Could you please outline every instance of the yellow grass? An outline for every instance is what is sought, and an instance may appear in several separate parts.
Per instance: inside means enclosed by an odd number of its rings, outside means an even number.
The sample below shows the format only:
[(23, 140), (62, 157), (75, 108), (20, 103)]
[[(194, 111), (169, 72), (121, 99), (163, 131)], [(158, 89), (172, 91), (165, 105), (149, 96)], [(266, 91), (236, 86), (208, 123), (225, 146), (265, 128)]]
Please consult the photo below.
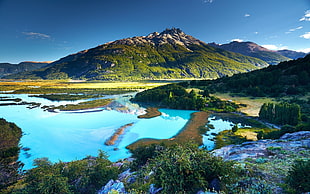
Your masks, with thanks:
[(271, 98), (267, 98), (265, 97), (259, 98), (241, 97), (233, 97), (229, 94), (225, 93), (216, 93), (213, 95), (223, 100), (231, 100), (236, 103), (239, 104), (244, 104), (248, 105), (245, 107), (241, 107), (239, 110), (244, 113), (245, 113), (250, 116), (258, 116), (259, 111), (261, 107), (264, 103), (274, 102), (275, 101)]
[(80, 88), (95, 89), (99, 88), (114, 89), (146, 89), (155, 87), (168, 84), (170, 82), (161, 81), (155, 82), (157, 81), (131, 82), (111, 82), (107, 81), (103, 82), (93, 82), (65, 80), (24, 80), (20, 81), (12, 80), (0, 80), (0, 91), (16, 90), (35, 87), (48, 88)]
[(256, 141), (258, 140), (257, 137), (257, 133), (253, 131), (238, 129), (238, 131), (234, 134), (239, 135), (246, 138), (248, 140)]

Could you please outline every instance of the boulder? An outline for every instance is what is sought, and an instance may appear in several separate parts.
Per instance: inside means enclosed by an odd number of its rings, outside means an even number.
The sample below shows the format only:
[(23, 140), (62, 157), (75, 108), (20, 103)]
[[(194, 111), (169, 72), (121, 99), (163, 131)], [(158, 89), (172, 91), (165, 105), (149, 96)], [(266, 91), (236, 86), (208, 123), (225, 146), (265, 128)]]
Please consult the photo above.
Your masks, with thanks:
[(118, 180), (114, 181), (112, 178), (103, 188), (102, 186), (102, 189), (98, 191), (98, 194), (108, 194), (109, 192), (116, 191), (120, 194), (125, 194), (127, 193), (125, 189), (124, 184)]
[(252, 158), (254, 159), (262, 157), (267, 157), (273, 154), (269, 150), (269, 148), (276, 147), (284, 150), (296, 152), (301, 150), (310, 148), (310, 131), (301, 131), (299, 132), (291, 133), (283, 135), (280, 139), (276, 140), (262, 140), (249, 142), (245, 142), (240, 145), (231, 145), (220, 148), (213, 151), (212, 152), (213, 155), (222, 157), (225, 160), (230, 160), (241, 161), (247, 158)]
[(300, 132), (291, 133), (287, 133), (283, 135), (280, 139), (285, 140), (295, 140), (310, 139), (310, 131), (298, 131)]

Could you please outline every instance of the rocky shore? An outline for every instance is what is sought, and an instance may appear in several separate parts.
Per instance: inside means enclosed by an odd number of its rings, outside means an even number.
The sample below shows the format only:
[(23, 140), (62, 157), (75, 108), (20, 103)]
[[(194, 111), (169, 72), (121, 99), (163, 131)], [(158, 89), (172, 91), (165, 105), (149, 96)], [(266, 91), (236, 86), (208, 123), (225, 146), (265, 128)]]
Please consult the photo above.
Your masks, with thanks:
[(292, 152), (296, 153), (305, 150), (309, 150), (310, 146), (310, 131), (299, 131), (301, 132), (290, 133), (284, 134), (281, 138), (276, 140), (272, 140), (268, 139), (255, 141), (245, 142), (240, 145), (231, 145), (223, 147), (212, 152), (215, 156), (219, 156), (224, 158), (225, 160), (229, 160), (242, 161), (248, 158), (256, 159), (259, 158), (264, 157), (268, 158), (274, 156), (273, 150), (279, 150)]

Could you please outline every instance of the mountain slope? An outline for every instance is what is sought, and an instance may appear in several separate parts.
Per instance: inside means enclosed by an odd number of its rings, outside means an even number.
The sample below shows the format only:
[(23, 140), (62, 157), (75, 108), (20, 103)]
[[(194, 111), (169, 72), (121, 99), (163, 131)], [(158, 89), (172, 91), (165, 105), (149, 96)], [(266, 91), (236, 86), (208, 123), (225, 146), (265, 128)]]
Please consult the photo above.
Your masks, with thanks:
[(285, 56), (280, 53), (267, 49), (263, 47), (252, 42), (242, 42), (234, 41), (227, 44), (223, 44), (221, 45), (214, 43), (209, 43), (210, 46), (215, 46), (213, 47), (219, 48), (230, 51), (242, 54), (244, 55), (258, 58), (272, 65), (275, 65), (283, 61), (287, 61), (291, 59), (291, 58)]
[(306, 56), (307, 54), (303, 52), (299, 52), (290, 50), (280, 50), (276, 51), (276, 52), (286, 57), (294, 59), (302, 58)]
[(47, 63), (49, 62), (22, 62), (18, 64), (2, 63), (0, 63), (0, 78), (1, 78), (8, 75), (13, 74), (19, 73), (21, 72), (30, 71), (41, 68), (49, 64)]
[(276, 66), (270, 66), (266, 68), (248, 73), (244, 74), (235, 75), (229, 78), (224, 78), (216, 80), (213, 82), (211, 87), (216, 87), (221, 90), (235, 92), (244, 92), (252, 96), (284, 96), (298, 94), (302, 94), (306, 93), (310, 91), (310, 54), (305, 57), (300, 59), (283, 62)]
[(186, 34), (179, 29), (172, 29), (167, 29), (160, 33), (155, 32), (145, 36), (128, 38), (104, 44), (97, 47), (68, 56), (56, 61), (46, 68), (12, 77), (13, 78), (32, 78), (55, 79), (71, 78), (76, 79), (124, 80), (154, 79), (175, 78), (216, 78), (241, 72), (246, 72), (268, 66), (267, 62), (254, 58), (212, 47), (201, 41), (191, 36)]

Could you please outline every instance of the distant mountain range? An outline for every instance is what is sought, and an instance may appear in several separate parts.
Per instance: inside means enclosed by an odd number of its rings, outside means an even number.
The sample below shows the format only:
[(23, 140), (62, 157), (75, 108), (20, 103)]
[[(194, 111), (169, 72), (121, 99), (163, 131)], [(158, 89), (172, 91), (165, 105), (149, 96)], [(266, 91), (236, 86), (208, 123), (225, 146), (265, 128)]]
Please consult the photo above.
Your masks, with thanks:
[(223, 44), (209, 43), (209, 45), (215, 47), (234, 52), (253, 57), (258, 58), (272, 65), (276, 65), (281, 62), (299, 58), (306, 56), (306, 53), (293, 51), (289, 50), (282, 50), (276, 51), (270, 50), (252, 42), (242, 42), (234, 41), (227, 44)]
[(286, 57), (294, 59), (302, 58), (306, 56), (307, 54), (308, 53), (294, 51), (290, 50), (280, 50), (276, 51), (276, 52)]
[(94, 48), (70, 55), (52, 63), (46, 67), (41, 69), (9, 76), (7, 78), (60, 79), (86, 79), (90, 80), (94, 79), (107, 80), (130, 80), (153, 79), (186, 78), (216, 78), (237, 73), (250, 71), (268, 66), (268, 63), (260, 59), (229, 51), (211, 46), (185, 33), (179, 29), (174, 28), (168, 29), (160, 33), (155, 32), (148, 35), (129, 38), (118, 40), (104, 44)]
[(4, 63), (0, 63), (0, 78), (13, 74), (14, 74), (27, 71), (31, 71), (37, 69), (47, 66), (50, 63), (48, 62), (22, 62), (18, 64)]

